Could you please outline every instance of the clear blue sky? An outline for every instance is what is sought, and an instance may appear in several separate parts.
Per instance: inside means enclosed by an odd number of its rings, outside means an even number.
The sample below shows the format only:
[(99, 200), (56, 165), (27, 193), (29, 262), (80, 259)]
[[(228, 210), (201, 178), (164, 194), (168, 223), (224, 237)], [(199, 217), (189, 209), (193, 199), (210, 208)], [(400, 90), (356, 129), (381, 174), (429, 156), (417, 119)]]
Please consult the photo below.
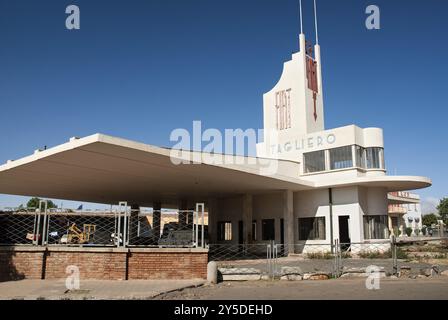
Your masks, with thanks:
[[(206, 128), (260, 128), (262, 124), (262, 95), (276, 83), (282, 70), (282, 65), (298, 47), (298, 0), (70, 0), (0, 0), (0, 103), (2, 119), (0, 141), (0, 162), (28, 155), (36, 148), (61, 144), (73, 136), (84, 136), (99, 132), (162, 146), (170, 146), (169, 135), (174, 128), (191, 128), (192, 120), (201, 120)], [(443, 0), (343, 0), (318, 0), (320, 41), (322, 52), (325, 93), (326, 128), (355, 124), (362, 127), (376, 126), (384, 128), (386, 164), (390, 174), (427, 176), (433, 179), (433, 187), (419, 191), (423, 198), (440, 198), (448, 195), (447, 142), (448, 44), (447, 12), (448, 2)], [(68, 31), (65, 27), (65, 7), (74, 3), (81, 8), (81, 31)], [(381, 30), (368, 31), (365, 27), (365, 7), (374, 3), (381, 8)], [(313, 37), (312, 0), (304, 0), (305, 31), (309, 39)], [(0, 206), (12, 206), (23, 202), (23, 198), (0, 195)]]

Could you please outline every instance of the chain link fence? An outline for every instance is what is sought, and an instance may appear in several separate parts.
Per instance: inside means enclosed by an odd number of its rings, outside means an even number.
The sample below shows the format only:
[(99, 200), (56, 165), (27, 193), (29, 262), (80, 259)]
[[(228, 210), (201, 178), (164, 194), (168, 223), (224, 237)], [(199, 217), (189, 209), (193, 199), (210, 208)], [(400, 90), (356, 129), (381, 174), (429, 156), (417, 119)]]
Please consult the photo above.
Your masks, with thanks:
[(128, 246), (151, 246), (174, 247), (185, 247), (204, 246), (208, 241), (208, 215), (202, 212), (197, 212), (193, 210), (164, 211), (158, 210), (147, 212), (136, 210), (131, 210), (129, 216)]
[(37, 222), (37, 213), (30, 211), (24, 209), (16, 212), (0, 212), (0, 245), (28, 245), (32, 244), (37, 239), (34, 235), (35, 226)]
[(390, 241), (382, 241), (358, 243), (336, 243), (337, 261), (337, 276), (348, 277), (359, 275), (365, 275), (366, 269), (370, 266), (374, 266), (379, 268), (384, 276), (400, 276), (407, 275), (411, 276), (426, 275), (426, 270), (436, 267), (442, 271), (448, 269), (448, 238), (435, 239), (427, 238), (410, 238), (399, 239), (392, 237)]
[(366, 269), (370, 266), (376, 266), (386, 275), (397, 274), (397, 254), (396, 247), (393, 241), (380, 241), (370, 241), (355, 243), (340, 243), (336, 241), (335, 245), (336, 251), (336, 268), (335, 273), (336, 277), (346, 277), (356, 275), (362, 275), (366, 273)]
[(96, 246), (135, 247), (205, 247), (208, 239), (208, 217), (203, 204), (196, 204), (196, 210), (186, 210), (174, 211), (158, 210), (146, 211), (139, 209), (130, 209), (126, 202), (121, 202), (115, 210), (103, 211), (79, 211), (52, 209), (47, 209), (46, 201), (41, 201), (38, 209), (25, 209), (6, 212), (0, 212), (0, 245), (28, 245), (51, 246)]
[(209, 254), (209, 261), (215, 261), (217, 264), (219, 272), (219, 276), (221, 280), (234, 280), (251, 279), (256, 280), (269, 275), (270, 265), (272, 257), (272, 247), (268, 244), (208, 244)]
[(329, 244), (293, 244), (289, 245), (281, 244), (277, 244), (273, 241), (268, 243), (258, 244), (209, 244), (209, 260), (217, 262), (218, 268), (221, 274), (223, 280), (242, 280), (295, 278), (309, 275), (312, 276), (324, 276), (328, 278), (333, 276), (335, 268), (334, 264), (335, 260), (335, 255), (331, 251), (333, 246)]
[(222, 274), (222, 280), (238, 280), (275, 279), (289, 280), (364, 277), (374, 270), (378, 270), (382, 276), (415, 276), (448, 270), (448, 238), (440, 239), (407, 239), (398, 241), (393, 237), (389, 240), (372, 240), (355, 243), (340, 243), (336, 240), (333, 245), (329, 244), (311, 244), (307, 243), (293, 244), (277, 244), (273, 242), (265, 244), (247, 244), (243, 245), (227, 244), (214, 244), (209, 246), (209, 260), (217, 262), (218, 268)]

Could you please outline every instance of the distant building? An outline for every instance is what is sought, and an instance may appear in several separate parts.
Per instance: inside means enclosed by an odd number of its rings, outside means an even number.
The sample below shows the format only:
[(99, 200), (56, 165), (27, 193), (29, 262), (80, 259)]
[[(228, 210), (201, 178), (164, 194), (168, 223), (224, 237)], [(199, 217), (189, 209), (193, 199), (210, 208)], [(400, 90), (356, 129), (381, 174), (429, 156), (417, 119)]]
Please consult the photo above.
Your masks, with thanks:
[(388, 207), (389, 223), (389, 230), (395, 230), (397, 229), (402, 231), (401, 235), (403, 236), (405, 228), (413, 228), (412, 236), (418, 236), (422, 227), (422, 219), (420, 199), (419, 195), (408, 192), (399, 191), (397, 192), (390, 192), (388, 195), (389, 203)]

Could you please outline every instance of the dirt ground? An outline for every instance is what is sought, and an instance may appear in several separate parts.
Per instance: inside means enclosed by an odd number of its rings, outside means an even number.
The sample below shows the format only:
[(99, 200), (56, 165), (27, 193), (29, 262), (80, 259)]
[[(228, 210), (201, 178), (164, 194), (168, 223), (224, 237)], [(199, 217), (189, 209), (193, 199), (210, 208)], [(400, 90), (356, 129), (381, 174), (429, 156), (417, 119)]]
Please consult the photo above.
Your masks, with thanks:
[(208, 285), (165, 294), (154, 299), (171, 300), (240, 300), (244, 299), (255, 300), (261, 299), (274, 300), (294, 300), (311, 299), (316, 300), (343, 299), (353, 299), (360, 300), (379, 299), (418, 300), (422, 299), (443, 300), (448, 300), (448, 277), (442, 277), (422, 279), (381, 279), (379, 290), (366, 290), (365, 279), (339, 279), (316, 281), (260, 281), (226, 282), (215, 285)]
[[(332, 273), (334, 270), (334, 259), (301, 259), (303, 258), (293, 257), (285, 257), (277, 259), (277, 268), (280, 269), (283, 267), (294, 267), (299, 268), (303, 272), (319, 272)], [(411, 268), (411, 274), (419, 275), (421, 269), (431, 268), (432, 265), (437, 265), (440, 271), (448, 270), (448, 259), (422, 259), (421, 261), (413, 260), (398, 260), (398, 269), (403, 266), (407, 266)], [(393, 263), (392, 259), (362, 259), (342, 259), (342, 263), (341, 267), (350, 268), (365, 268), (371, 265), (382, 267), (389, 274), (393, 274)], [(257, 260), (242, 260), (218, 262), (219, 267), (255, 268), (264, 273), (268, 273), (268, 266), (265, 260), (259, 259)]]

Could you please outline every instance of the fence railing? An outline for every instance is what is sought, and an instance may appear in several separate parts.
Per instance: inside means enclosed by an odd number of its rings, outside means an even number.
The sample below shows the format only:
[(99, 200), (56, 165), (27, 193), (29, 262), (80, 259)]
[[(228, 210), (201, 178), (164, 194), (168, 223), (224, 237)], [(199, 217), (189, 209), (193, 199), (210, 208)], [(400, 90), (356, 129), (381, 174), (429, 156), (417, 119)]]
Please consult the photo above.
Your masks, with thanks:
[(116, 210), (104, 211), (92, 211), (88, 212), (72, 211), (48, 210), (46, 201), (41, 201), (38, 209), (30, 210), (23, 209), (19, 211), (7, 212), (0, 212), (0, 245), (66, 246), (100, 246), (129, 247), (205, 247), (208, 239), (208, 217), (204, 210), (204, 204), (198, 203), (195, 210), (180, 210), (176, 211), (160, 210), (154, 210), (147, 212), (136, 209), (130, 209), (126, 202), (121, 202)]
[(273, 280), (292, 273), (303, 276), (312, 274), (324, 277), (335, 277), (366, 276), (370, 270), (380, 270), (384, 276), (389, 275), (398, 275), (402, 272), (401, 268), (411, 269), (414, 274), (419, 274), (422, 268), (429, 268), (438, 261), (446, 264), (445, 269), (448, 269), (447, 258), (448, 260), (448, 238), (440, 239), (411, 240), (407, 242), (397, 242), (394, 236), (389, 240), (371, 240), (355, 243), (341, 243), (336, 239), (333, 244), (325, 243), (319, 244), (313, 243), (277, 244), (273, 242), (261, 244), (209, 244), (209, 261), (216, 261), (221, 268), (230, 268), (226, 272), (254, 273), (256, 268), (260, 274), (266, 275)]

